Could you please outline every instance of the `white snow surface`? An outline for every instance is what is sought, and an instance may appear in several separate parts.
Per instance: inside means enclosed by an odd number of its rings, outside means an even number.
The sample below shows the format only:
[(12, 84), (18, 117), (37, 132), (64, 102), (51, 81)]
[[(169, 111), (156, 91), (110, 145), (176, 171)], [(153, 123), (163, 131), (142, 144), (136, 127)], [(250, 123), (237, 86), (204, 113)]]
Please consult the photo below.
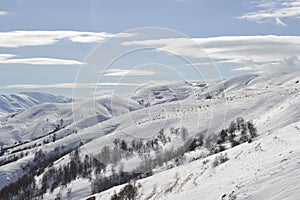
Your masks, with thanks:
[[(211, 200), (222, 199), (222, 195), (226, 195), (223, 199), (229, 200), (231, 196), (235, 195), (237, 200), (255, 200), (259, 199), (286, 200), (297, 200), (300, 194), (300, 175), (299, 171), (300, 163), (300, 123), (298, 122), (279, 129), (268, 135), (262, 135), (250, 144), (246, 143), (226, 151), (229, 161), (226, 162), (214, 168), (212, 166), (212, 161), (218, 154), (186, 164), (154, 175), (136, 182), (138, 188), (138, 195), (137, 199), (178, 200), (184, 199), (193, 200)], [(91, 196), (95, 196), (97, 200), (103, 200), (110, 199), (111, 196), (126, 185), (121, 185)], [(203, 160), (209, 160), (205, 165)]]
[(0, 95), (0, 114), (9, 113), (20, 112), (37, 105), (43, 103), (47, 102), (54, 103), (65, 103), (73, 101), (72, 100), (72, 99), (67, 97), (61, 96), (57, 96), (45, 93), (35, 92), (23, 92), (18, 94), (14, 94)]
[[(28, 109), (21, 113), (0, 118), (0, 145), (11, 147), (10, 151), (17, 150), (35, 144), (42, 145), (28, 149), (29, 155), (15, 162), (0, 166), (0, 188), (16, 180), (23, 174), (19, 169), (21, 165), (32, 160), (34, 152), (41, 148), (47, 152), (59, 146), (71, 147), (82, 142), (81, 155), (99, 153), (103, 146), (112, 144), (115, 138), (130, 140), (134, 138), (150, 138), (155, 135), (163, 128), (167, 130), (172, 127), (186, 127), (191, 135), (202, 134), (212, 134), (228, 126), (230, 122), (238, 117), (253, 121), (258, 130), (259, 137), (251, 143), (242, 144), (226, 151), (230, 160), (214, 168), (210, 167), (215, 155), (210, 156), (208, 164), (203, 164), (203, 160), (197, 160), (175, 168), (157, 173), (150, 177), (138, 181), (140, 185), (138, 199), (221, 199), (222, 194), (227, 196), (223, 198), (229, 200), (228, 196), (234, 191), (238, 199), (296, 199), (300, 194), (300, 151), (299, 143), (300, 139), (300, 73), (293, 74), (247, 75), (221, 80), (216, 80), (205, 83), (192, 83), (182, 82), (142, 89), (128, 99), (128, 96), (105, 96), (94, 99), (82, 100), (67, 104), (45, 103)], [(78, 179), (67, 186), (72, 188), (72, 199), (86, 199), (91, 193), (91, 188), (86, 179)], [(109, 199), (112, 194), (125, 186), (121, 185), (95, 195), (99, 199)], [(62, 188), (46, 194), (44, 199), (54, 199), (56, 194), (59, 190), (63, 197), (67, 197), (68, 188)], [(57, 140), (44, 145), (42, 140), (52, 137), (51, 133), (58, 125), (62, 126), (55, 132)], [(67, 155), (55, 162), (53, 166), (59, 166), (70, 161)], [(12, 155), (4, 154), (1, 159)], [(22, 143), (14, 147), (16, 142)], [(207, 99), (208, 94), (213, 98)]]

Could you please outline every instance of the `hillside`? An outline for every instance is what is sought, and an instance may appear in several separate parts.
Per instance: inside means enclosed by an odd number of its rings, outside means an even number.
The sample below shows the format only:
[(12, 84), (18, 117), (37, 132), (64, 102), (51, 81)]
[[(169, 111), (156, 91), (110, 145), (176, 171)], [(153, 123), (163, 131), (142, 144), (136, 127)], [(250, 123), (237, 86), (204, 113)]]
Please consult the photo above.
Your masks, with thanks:
[[(298, 190), (299, 180), (297, 173), (299, 149), (297, 145), (299, 141), (300, 119), (300, 74), (273, 74), (269, 76), (255, 75), (247, 75), (221, 80), (195, 83), (181, 82), (140, 89), (132, 96), (120, 95), (98, 97), (95, 99), (79, 100), (72, 104), (47, 103), (36, 106), (16, 115), (1, 118), (1, 144), (0, 189), (16, 181), (26, 173), (31, 173), (38, 185), (44, 184), (46, 188), (43, 195), (44, 199), (54, 199), (57, 195), (64, 199), (84, 199), (93, 194), (98, 199), (108, 199), (126, 185), (121, 185), (134, 177), (144, 178), (136, 182), (139, 199), (200, 199), (219, 199), (226, 194), (223, 199), (248, 199), (264, 199), (270, 195), (277, 199), (295, 199)], [(217, 152), (213, 153), (211, 148), (207, 148), (207, 138), (213, 137), (223, 129), (229, 127), (239, 116), (255, 125), (258, 135), (249, 143), (242, 143), (232, 148), (226, 143), (223, 153), (227, 153), (228, 161), (212, 167), (215, 157), (221, 154)], [(68, 178), (60, 182), (54, 179), (56, 173), (72, 172), (72, 166), (76, 166), (73, 177), (57, 176)], [(192, 139), (204, 137), (205, 144), (195, 150), (190, 148)], [(117, 155), (114, 161), (102, 156), (105, 151), (111, 151), (112, 155)], [(105, 186), (94, 187), (104, 179), (108, 180)], [(76, 163), (86, 163), (84, 173)], [(278, 189), (286, 183), (291, 187)], [(51, 179), (47, 176), (54, 172)], [(29, 170), (35, 168), (35, 173)], [(114, 183), (110, 188), (109, 183)], [(135, 146), (140, 143), (141, 147)]]
[(23, 92), (18, 94), (14, 94), (0, 95), (0, 116), (5, 114), (8, 113), (20, 112), (32, 107), (46, 102), (51, 103), (64, 103), (71, 102), (71, 99), (63, 96), (57, 96), (49, 94), (44, 93), (32, 92)]
[[(300, 123), (299, 122), (277, 130), (271, 134), (262, 136), (250, 144), (246, 143), (225, 151), (229, 160), (215, 167), (213, 165), (214, 158), (220, 154), (210, 156), (204, 159), (197, 160), (185, 165), (181, 166), (159, 173), (147, 178), (140, 180), (135, 183), (138, 188), (138, 192), (137, 199), (166, 199), (170, 200), (181, 199), (197, 200), (201, 199), (210, 200), (222, 199), (227, 200), (232, 200), (236, 199), (245, 200), (270, 199), (275, 200), (289, 199), (291, 200), (298, 199), (300, 192), (300, 176), (299, 172), (300, 158), (300, 149), (299, 145), (300, 139)], [(124, 188), (125, 184), (95, 195), (97, 200), (104, 200), (109, 199), (117, 192)]]

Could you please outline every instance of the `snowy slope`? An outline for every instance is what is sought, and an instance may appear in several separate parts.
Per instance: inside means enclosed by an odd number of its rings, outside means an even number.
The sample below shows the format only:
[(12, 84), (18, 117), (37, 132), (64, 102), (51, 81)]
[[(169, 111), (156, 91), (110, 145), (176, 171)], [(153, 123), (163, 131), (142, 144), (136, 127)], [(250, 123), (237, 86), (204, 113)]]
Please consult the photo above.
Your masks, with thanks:
[[(258, 129), (262, 139), (268, 134), (273, 134), (273, 132), (283, 133), (287, 130), (297, 131), (299, 129), (291, 128), (300, 126), (292, 124), (299, 122), (300, 118), (299, 110), (300, 102), (299, 84), (297, 83), (300, 78), (299, 74), (278, 74), (271, 77), (252, 75), (245, 76), (219, 81), (212, 82), (206, 90), (202, 88), (198, 90), (197, 97), (204, 97), (209, 93), (214, 96), (211, 100), (207, 100), (200, 98), (196, 101), (189, 101), (189, 97), (181, 101), (166, 101), (163, 104), (164, 111), (169, 114), (166, 118), (160, 119), (149, 117), (149, 108), (145, 111), (144, 109), (129, 113), (130, 117), (123, 115), (113, 118), (111, 122), (109, 120), (95, 127), (91, 127), (83, 130), (82, 135), (89, 135), (102, 129), (109, 128), (112, 123), (118, 126), (111, 131), (110, 134), (91, 141), (81, 148), (86, 149), (91, 153), (97, 153), (104, 144), (112, 143), (114, 138), (119, 138), (130, 139), (134, 136), (141, 137), (146, 137), (158, 132), (163, 127), (175, 127), (179, 124), (188, 127), (191, 132), (195, 128), (195, 124), (199, 123), (198, 132), (206, 132), (210, 124), (210, 132), (215, 132), (228, 125), (230, 121), (239, 116), (249, 120), (253, 120)], [(162, 106), (153, 104), (150, 108), (150, 112), (155, 113), (160, 113)], [(222, 194), (218, 193), (210, 198), (209, 195), (214, 192), (207, 192), (208, 197), (202, 199), (218, 199)], [(181, 198), (176, 195), (167, 199), (182, 199), (186, 194), (183, 193)], [(190, 108), (200, 105), (202, 109), (195, 110)], [(85, 186), (85, 193), (90, 190), (90, 186)], [(180, 112), (174, 112), (174, 107), (180, 108)], [(136, 126), (136, 120), (142, 122), (142, 125)], [(221, 191), (229, 194), (231, 189)], [(155, 183), (149, 185), (150, 188), (155, 188)], [(154, 182), (162, 183), (163, 181), (154, 179)], [(188, 199), (193, 199), (193, 193), (191, 193)], [(186, 166), (186, 170), (190, 170), (191, 166)], [(158, 173), (157, 177), (165, 177)], [(157, 199), (165, 199), (158, 195)], [(202, 186), (206, 181), (202, 180), (204, 183), (198, 183)], [(146, 195), (139, 197), (147, 199)], [(152, 91), (145, 91), (152, 95)], [(214, 114), (213, 118), (209, 117), (212, 113)], [(245, 144), (237, 148), (244, 148)], [(210, 186), (211, 190), (214, 191), (214, 187)], [(223, 105), (224, 97), (226, 103)], [(224, 105), (226, 113), (224, 116)], [(68, 159), (66, 156), (65, 160), (67, 163)], [(182, 119), (189, 119), (183, 122)], [(215, 120), (211, 124), (211, 119)], [(271, 167), (275, 163), (270, 163)], [(199, 112), (202, 114), (198, 117)], [(262, 155), (262, 159), (266, 155)], [(271, 162), (267, 159), (266, 162)], [(199, 168), (195, 167), (196, 171)], [(240, 165), (238, 163), (233, 165)], [(290, 148), (296, 148), (295, 146)]]
[[(141, 89), (131, 96), (118, 96), (112, 97), (106, 96), (95, 99), (77, 101), (74, 105), (70, 104), (55, 104), (51, 103), (39, 105), (17, 115), (1, 118), (1, 143), (10, 146), (17, 141), (28, 142), (11, 148), (10, 151), (14, 151), (29, 147), (29, 155), (14, 162), (0, 167), (0, 188), (17, 179), (23, 173), (19, 171), (21, 164), (32, 161), (34, 152), (40, 149), (49, 152), (57, 147), (63, 146), (72, 147), (80, 145), (82, 159), (87, 154), (98, 154), (104, 146), (113, 144), (114, 139), (119, 138), (129, 141), (135, 138), (150, 138), (156, 135), (162, 128), (168, 130), (172, 127), (186, 127), (191, 135), (204, 134), (212, 134), (228, 126), (230, 122), (238, 117), (253, 121), (258, 130), (260, 137), (254, 142), (250, 144), (244, 144), (235, 148), (228, 150), (229, 161), (212, 170), (209, 166), (203, 166), (203, 161), (199, 160), (158, 174), (141, 181), (142, 187), (139, 191), (141, 199), (182, 199), (186, 196), (190, 199), (195, 199), (193, 195), (203, 193), (203, 199), (219, 199), (224, 194), (228, 194), (232, 192), (239, 193), (238, 198), (243, 199), (256, 195), (254, 190), (248, 194), (246, 191), (234, 189), (236, 186), (240, 187), (240, 182), (250, 187), (268, 182), (268, 178), (255, 182), (253, 169), (260, 168), (261, 178), (283, 167), (280, 163), (277, 167), (278, 160), (263, 159), (272, 152), (281, 150), (281, 144), (273, 143), (273, 136), (287, 137), (287, 148), (279, 153), (285, 156), (290, 155), (287, 149), (297, 152), (296, 141), (300, 138), (294, 137), (299, 131), (300, 111), (300, 74), (276, 74), (269, 76), (248, 75), (222, 80), (216, 80), (205, 83), (191, 83), (181, 82)], [(86, 179), (79, 178), (65, 188), (56, 188), (53, 193), (47, 193), (44, 199), (51, 199), (59, 191), (66, 198), (68, 188), (72, 187), (72, 198), (77, 199), (83, 198), (91, 194), (91, 188)], [(174, 186), (174, 191), (165, 193), (171, 183), (159, 179), (168, 175), (172, 178), (178, 175), (180, 186)], [(69, 162), (69, 154), (55, 161), (53, 166), (58, 167)], [(61, 125), (55, 133), (57, 138), (55, 142), (44, 144), (43, 141), (53, 135), (52, 131), (59, 125)], [(100, 199), (105, 199), (119, 186), (98, 195)], [(272, 151), (252, 151), (259, 143), (264, 144), (261, 148), (270, 148)], [(282, 176), (292, 176), (296, 169), (289, 166), (292, 174), (287, 173)], [(237, 171), (234, 177), (220, 178), (228, 174)], [(12, 156), (8, 151), (2, 158)], [(147, 198), (151, 190), (154, 198)], [(242, 156), (238, 156), (240, 160), (234, 157), (241, 152)], [(278, 189), (276, 185), (268, 192)], [(125, 161), (124, 166), (133, 165)], [(286, 190), (283, 195), (291, 194)], [(287, 180), (293, 184), (292, 178)], [(267, 190), (261, 189), (265, 195)], [(32, 147), (35, 143), (41, 145)], [(245, 180), (240, 177), (245, 174)], [(211, 163), (214, 158), (209, 158)], [(256, 157), (261, 162), (256, 162)], [(283, 160), (283, 164), (289, 163)], [(198, 175), (203, 172), (204, 176)], [(196, 181), (191, 183), (190, 179)], [(267, 167), (262, 171), (263, 166)]]
[(142, 107), (136, 102), (129, 102), (122, 97), (114, 97), (118, 99), (118, 103), (111, 104), (111, 97), (107, 96), (103, 96), (96, 99), (80, 100), (73, 103), (67, 103), (63, 104), (57, 103), (46, 103), (39, 105), (20, 113), (6, 116), (7, 117), (0, 118), (1, 128), (0, 126), (1, 140), (0, 145), (11, 145), (15, 143), (21, 143), (32, 140), (46, 135), (57, 129), (58, 127), (64, 131), (70, 132), (70, 126), (73, 132), (78, 130), (76, 129), (83, 129), (106, 120), (114, 116), (126, 113), (132, 110), (135, 110)]
[[(265, 199), (280, 200), (284, 199), (289, 200), (294, 200), (299, 198), (300, 192), (300, 175), (299, 171), (300, 161), (300, 149), (299, 145), (300, 139), (300, 123), (298, 122), (277, 130), (271, 134), (262, 136), (250, 144), (246, 143), (226, 151), (229, 159), (230, 160), (214, 168), (212, 166), (212, 161), (217, 154), (201, 160), (197, 160), (185, 165), (160, 173), (148, 178), (137, 181), (136, 185), (139, 185), (138, 193), (138, 199), (144, 200), (145, 199), (159, 199), (178, 200), (182, 199), (195, 200), (203, 199), (210, 200), (223, 199), (229, 200), (230, 196), (235, 196), (237, 200), (250, 200)], [(121, 185), (101, 193), (93, 195), (98, 200), (105, 200), (110, 198), (115, 193), (125, 186)], [(205, 160), (209, 161), (206, 163), (202, 162)]]
[(56, 103), (64, 103), (71, 102), (71, 99), (63, 96), (57, 96), (49, 94), (44, 93), (32, 92), (22, 92), (24, 93), (14, 94), (0, 95), (0, 115), (1, 117), (1, 113), (10, 113), (23, 111), (36, 105), (47, 102)]

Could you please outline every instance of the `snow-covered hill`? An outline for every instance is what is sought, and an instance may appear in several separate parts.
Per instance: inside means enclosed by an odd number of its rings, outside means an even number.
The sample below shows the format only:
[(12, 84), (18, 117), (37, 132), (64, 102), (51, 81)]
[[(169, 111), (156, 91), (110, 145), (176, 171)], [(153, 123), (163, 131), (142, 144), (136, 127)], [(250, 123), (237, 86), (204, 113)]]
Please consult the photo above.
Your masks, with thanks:
[(71, 99), (63, 96), (57, 96), (49, 94), (44, 93), (32, 92), (23, 92), (18, 94), (14, 94), (0, 95), (0, 114), (10, 113), (24, 111), (24, 110), (45, 102), (52, 103), (64, 103), (71, 102)]
[[(259, 136), (251, 143), (245, 143), (225, 151), (229, 157), (228, 161), (216, 167), (211, 167), (216, 154), (202, 159), (203, 151), (186, 152), (179, 166), (169, 170), (168, 163), (156, 167), (153, 176), (139, 181), (138, 199), (199, 199), (199, 194), (205, 199), (221, 199), (222, 194), (226, 200), (233, 200), (235, 195), (237, 199), (273, 199), (268, 197), (272, 194), (275, 199), (295, 199), (298, 189), (295, 185), (300, 184), (300, 179), (296, 176), (298, 159), (296, 152), (300, 151), (297, 145), (300, 126), (300, 74), (274, 74), (269, 76), (257, 75), (246, 75), (229, 79), (195, 83), (182, 82), (143, 88), (138, 91), (133, 95), (117, 95), (100, 97), (95, 99), (79, 100), (72, 104), (63, 104), (47, 103), (36, 106), (16, 115), (2, 117), (0, 131), (1, 137), (0, 144), (5, 148), (0, 160), (10, 161), (0, 166), (0, 188), (13, 182), (26, 173), (26, 167), (28, 163), (32, 164), (37, 151), (42, 150), (47, 156), (56, 152), (60, 154), (51, 165), (35, 175), (36, 183), (40, 185), (45, 175), (52, 169), (58, 169), (65, 166), (69, 166), (72, 160), (72, 154), (68, 151), (79, 148), (79, 158), (83, 160), (88, 156), (97, 157), (103, 150), (104, 146), (114, 147), (116, 140), (124, 140), (124, 143), (131, 144), (134, 139), (156, 142), (158, 136), (163, 128), (166, 132), (178, 128), (185, 127), (191, 138), (201, 135), (207, 136), (214, 134), (226, 127), (234, 120), (239, 117), (252, 121), (257, 128)], [(83, 199), (92, 194), (92, 182), (98, 178), (92, 170), (90, 178), (79, 176), (64, 186), (55, 186), (52, 192), (48, 189), (43, 199), (53, 199), (57, 193), (64, 199), (71, 197), (75, 199)], [(115, 169), (121, 168), (125, 172), (133, 172), (141, 163), (138, 155), (128, 156), (123, 155), (119, 163), (113, 165)], [(162, 152), (173, 150), (175, 152), (182, 147), (180, 137), (169, 135), (167, 144), (160, 148)], [(95, 195), (98, 199), (109, 199), (114, 192), (118, 192), (122, 185)], [(283, 190), (278, 190), (279, 185), (283, 183), (284, 179), (279, 180), (277, 176), (286, 177), (286, 183), (291, 185)], [(107, 171), (100, 174), (105, 177), (112, 172)], [(148, 157), (153, 157), (155, 152), (149, 152)], [(286, 166), (287, 170), (280, 172)]]
[(142, 107), (136, 102), (129, 102), (124, 98), (120, 96), (116, 97), (118, 102), (111, 105), (110, 96), (103, 96), (96, 99), (80, 100), (70, 103), (44, 103), (20, 113), (16, 113), (3, 117), (0, 121), (1, 124), (0, 131), (2, 138), (0, 144), (9, 146), (18, 143), (22, 143), (34, 140), (41, 137), (45, 136), (54, 131), (62, 132), (68, 134), (94, 125), (115, 116), (128, 113), (130, 111), (136, 110)]
[[(201, 199), (210, 200), (255, 200), (259, 199), (278, 200), (294, 200), (299, 199), (300, 191), (300, 175), (299, 171), (300, 163), (300, 149), (299, 145), (300, 139), (300, 123), (298, 122), (281, 128), (270, 134), (262, 136), (250, 144), (245, 143), (229, 150), (225, 151), (229, 160), (213, 168), (213, 161), (219, 154), (195, 161), (154, 175), (146, 179), (139, 180), (135, 183), (138, 189), (138, 194), (137, 199), (144, 200), (148, 199), (155, 200), (179, 200), (183, 199), (192, 200), (197, 200)], [(98, 200), (106, 200), (111, 198), (114, 194), (119, 192), (126, 184), (109, 189), (109, 190), (93, 195)], [(79, 187), (74, 184), (74, 188)]]

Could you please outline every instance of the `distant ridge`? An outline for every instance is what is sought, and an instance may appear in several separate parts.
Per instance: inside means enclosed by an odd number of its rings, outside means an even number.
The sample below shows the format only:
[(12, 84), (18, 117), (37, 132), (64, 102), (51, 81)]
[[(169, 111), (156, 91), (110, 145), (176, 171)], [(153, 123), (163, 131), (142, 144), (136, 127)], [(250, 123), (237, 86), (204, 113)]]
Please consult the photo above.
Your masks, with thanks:
[(67, 103), (72, 101), (72, 99), (64, 96), (58, 96), (50, 94), (37, 92), (21, 92), (23, 93), (13, 94), (4, 94), (0, 95), (0, 115), (3, 114), (7, 113), (20, 112), (37, 105), (44, 103)]

